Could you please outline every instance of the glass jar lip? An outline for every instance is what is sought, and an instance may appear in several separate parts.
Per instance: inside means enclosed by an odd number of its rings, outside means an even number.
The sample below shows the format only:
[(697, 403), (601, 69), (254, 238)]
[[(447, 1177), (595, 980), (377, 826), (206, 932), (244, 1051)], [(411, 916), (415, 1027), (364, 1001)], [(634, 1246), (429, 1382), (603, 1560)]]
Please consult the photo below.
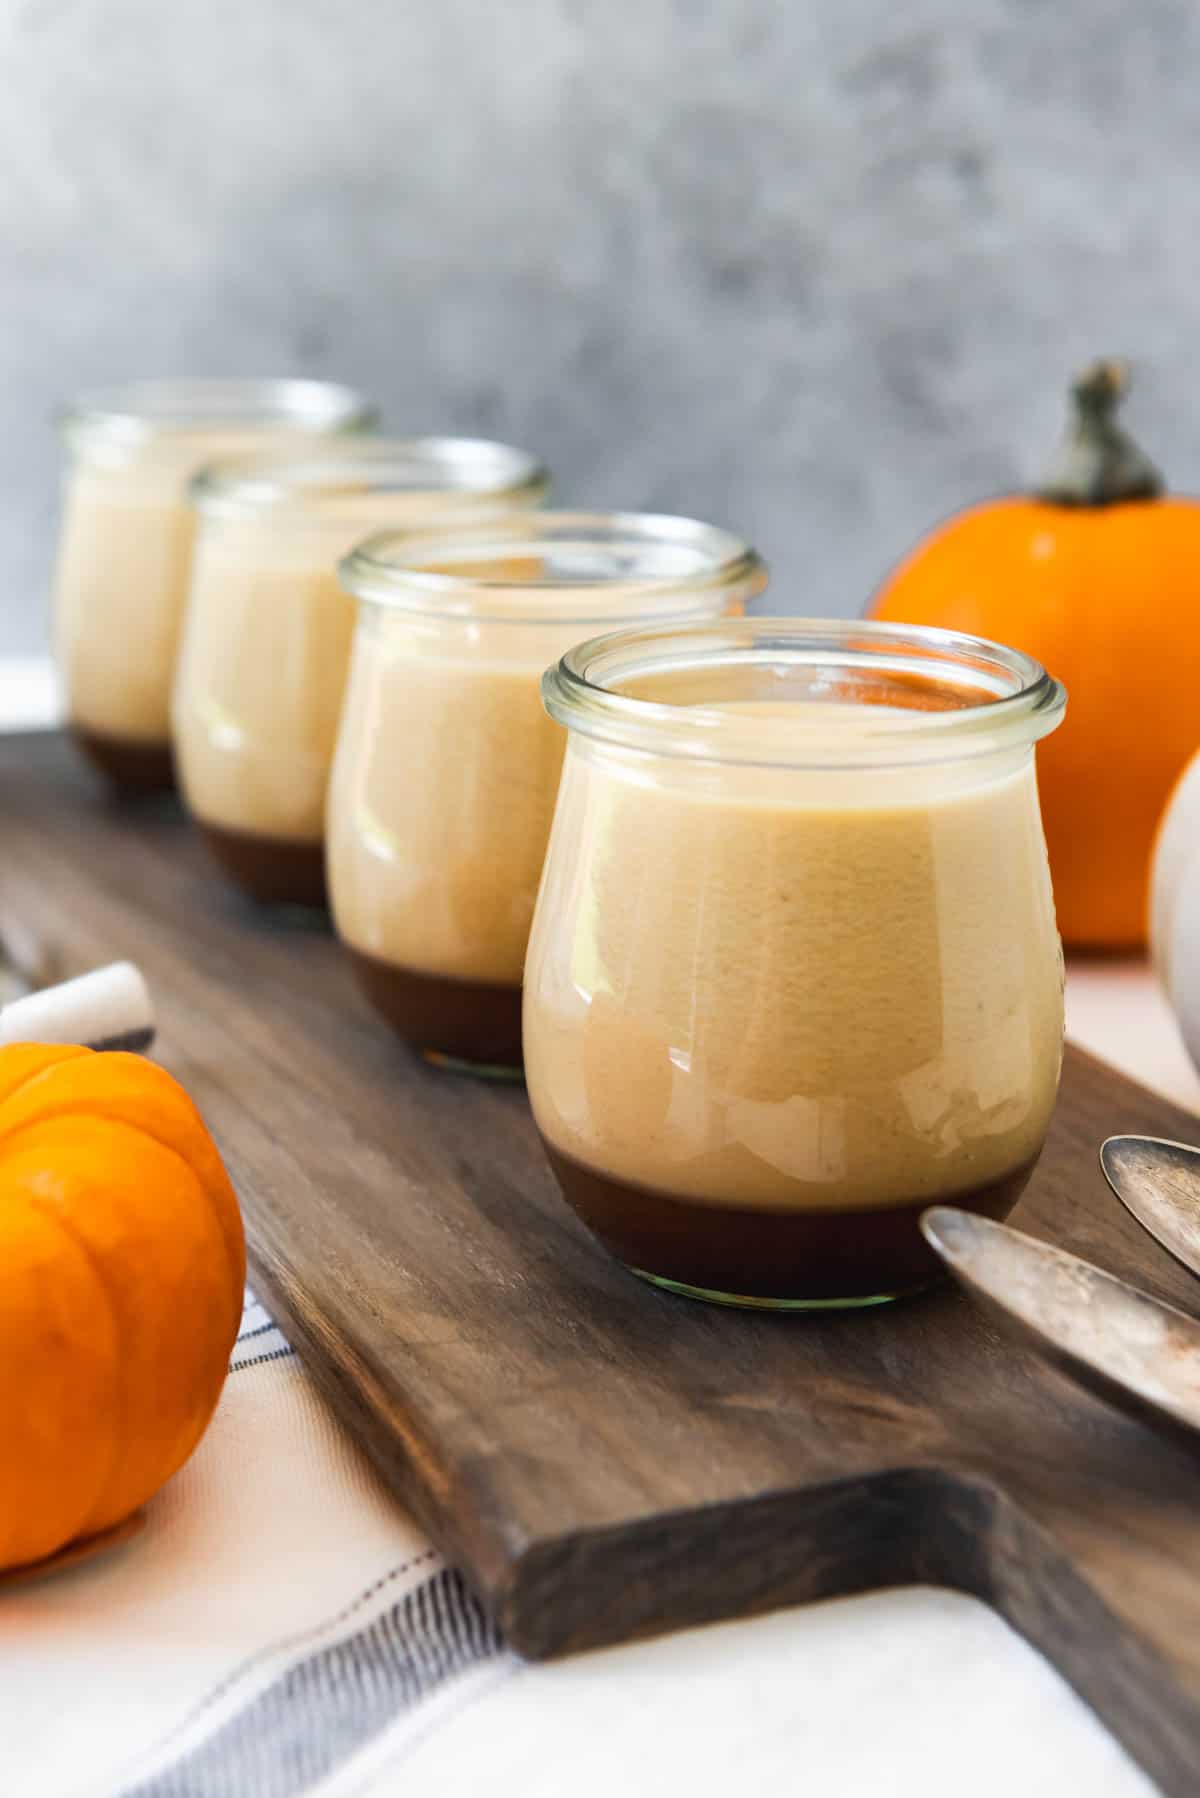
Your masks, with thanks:
[[(574, 646), (542, 676), (542, 696), (548, 714), (571, 731), (626, 748), (691, 759), (767, 766), (841, 768), (902, 766), (982, 756), (1036, 741), (1057, 727), (1066, 706), (1066, 690), (1025, 652), (955, 630), (874, 621), (759, 616), (608, 633)], [(944, 683), (957, 677), (962, 687), (990, 696), (942, 711), (875, 703), (844, 706), (836, 728), (837, 698), (816, 703), (810, 710), (767, 713), (718, 702), (681, 706), (614, 690), (613, 683), (691, 669), (727, 667), (741, 663), (773, 668), (801, 664), (827, 673), (868, 668)]]
[(364, 491), (410, 495), (426, 491), (491, 500), (534, 501), (546, 488), (549, 477), (545, 466), (532, 454), (509, 445), (484, 439), (431, 436), (405, 439), (369, 438), (322, 452), (249, 456), (209, 464), (192, 479), (188, 492), (194, 506), (206, 513), (250, 515), (293, 505), (302, 510), (314, 509), (317, 502), (328, 511), (339, 496), (360, 497)]
[[(556, 510), (511, 514), (462, 526), (376, 534), (357, 546), (339, 565), (342, 584), (357, 597), (383, 607), (424, 614), (573, 622), (582, 628), (642, 623), (653, 616), (711, 618), (715, 602), (750, 598), (766, 586), (767, 568), (755, 550), (730, 531), (689, 518), (653, 513)], [(513, 574), (511, 562), (521, 556), (542, 561), (538, 574)], [(602, 602), (606, 592), (619, 599), (618, 611)], [(480, 570), (490, 560), (502, 570), (493, 576)], [(466, 565), (463, 574), (450, 571), (457, 560)]]
[(292, 428), (317, 432), (367, 430), (377, 421), (377, 410), (360, 392), (342, 383), (304, 378), (233, 379), (200, 377), (143, 379), (86, 390), (64, 414), (63, 427), (70, 443), (101, 440), (116, 447), (136, 448), (157, 437), (203, 430), (252, 426)]

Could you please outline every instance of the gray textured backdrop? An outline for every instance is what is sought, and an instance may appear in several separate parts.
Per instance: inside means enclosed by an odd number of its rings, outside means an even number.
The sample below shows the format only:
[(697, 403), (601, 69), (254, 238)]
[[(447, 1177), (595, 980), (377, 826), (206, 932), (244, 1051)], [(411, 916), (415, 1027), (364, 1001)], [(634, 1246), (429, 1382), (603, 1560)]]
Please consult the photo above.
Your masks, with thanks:
[(1193, 0), (704, 0), (700, 0), (0, 0), (4, 104), (0, 114), (0, 653), (43, 643), (56, 499), (55, 405), (80, 384), (136, 373), (336, 373), (377, 393), (395, 429), (487, 431), (542, 450), (568, 499), (686, 510), (744, 530), (773, 562), (782, 609), (851, 612), (918, 529), (963, 501), (1028, 475), (1058, 433), (1062, 376), (1092, 352), (1130, 352), (1141, 364), (1134, 416), (1180, 486), (1200, 486), (1200, 425), (1190, 391), (1200, 303), (1196, 190), (1200, 13)]

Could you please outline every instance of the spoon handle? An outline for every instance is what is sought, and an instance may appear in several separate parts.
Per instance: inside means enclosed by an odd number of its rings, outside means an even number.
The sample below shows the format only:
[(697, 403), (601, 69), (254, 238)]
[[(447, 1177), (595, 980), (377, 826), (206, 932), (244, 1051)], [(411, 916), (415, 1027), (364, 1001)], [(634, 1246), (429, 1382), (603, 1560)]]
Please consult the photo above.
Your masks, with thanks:
[(949, 1207), (937, 1207), (924, 1213), (920, 1225), (928, 1242), (966, 1293), (1000, 1324), (1077, 1383), (1129, 1415), (1200, 1446), (1200, 1323), (1079, 1257), (992, 1220)]

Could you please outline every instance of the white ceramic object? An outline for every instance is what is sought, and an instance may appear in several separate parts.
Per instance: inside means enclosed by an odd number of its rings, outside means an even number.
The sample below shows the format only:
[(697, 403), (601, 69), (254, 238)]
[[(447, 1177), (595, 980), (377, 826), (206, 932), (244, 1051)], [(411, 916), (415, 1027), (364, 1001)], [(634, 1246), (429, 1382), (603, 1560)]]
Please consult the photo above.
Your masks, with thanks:
[(1193, 1062), (1200, 1068), (1200, 752), (1187, 767), (1170, 798), (1159, 832), (1151, 873), (1150, 942), (1155, 969), (1179, 1021), (1180, 1028)]
[(5, 1005), (0, 1013), (0, 1046), (16, 1043), (82, 1043), (97, 1049), (147, 1050), (155, 1036), (153, 1005), (142, 973), (130, 962), (113, 963), (70, 981), (38, 990)]

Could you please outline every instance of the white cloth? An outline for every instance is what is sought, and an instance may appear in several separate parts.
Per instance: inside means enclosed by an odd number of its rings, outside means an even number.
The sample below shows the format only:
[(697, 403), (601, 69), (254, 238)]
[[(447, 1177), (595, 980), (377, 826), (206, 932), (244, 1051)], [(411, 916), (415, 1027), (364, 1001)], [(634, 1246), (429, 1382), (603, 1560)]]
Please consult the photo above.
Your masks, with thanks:
[(9, 732), (46, 727), (58, 721), (61, 707), (57, 681), (51, 663), (45, 658), (15, 658), (0, 662), (0, 729)]
[[(271, 1321), (251, 1304), (221, 1406), (194, 1459), (150, 1506), (143, 1536), (77, 1571), (0, 1596), (0, 1795), (24, 1798), (291, 1798), (402, 1793), (412, 1798), (552, 1798), (687, 1791), (690, 1798), (801, 1790), (929, 1798), (969, 1791), (973, 1798), (1050, 1798), (1085, 1789), (1092, 1798), (1146, 1798), (1152, 1787), (1058, 1676), (979, 1602), (928, 1589), (878, 1594), (695, 1631), (546, 1666), (525, 1666), (500, 1644), (481, 1613), (332, 1418)], [(1090, 1045), (1197, 1105), (1200, 1090), (1143, 969), (1090, 967), (1070, 977), (1069, 1014)]]

